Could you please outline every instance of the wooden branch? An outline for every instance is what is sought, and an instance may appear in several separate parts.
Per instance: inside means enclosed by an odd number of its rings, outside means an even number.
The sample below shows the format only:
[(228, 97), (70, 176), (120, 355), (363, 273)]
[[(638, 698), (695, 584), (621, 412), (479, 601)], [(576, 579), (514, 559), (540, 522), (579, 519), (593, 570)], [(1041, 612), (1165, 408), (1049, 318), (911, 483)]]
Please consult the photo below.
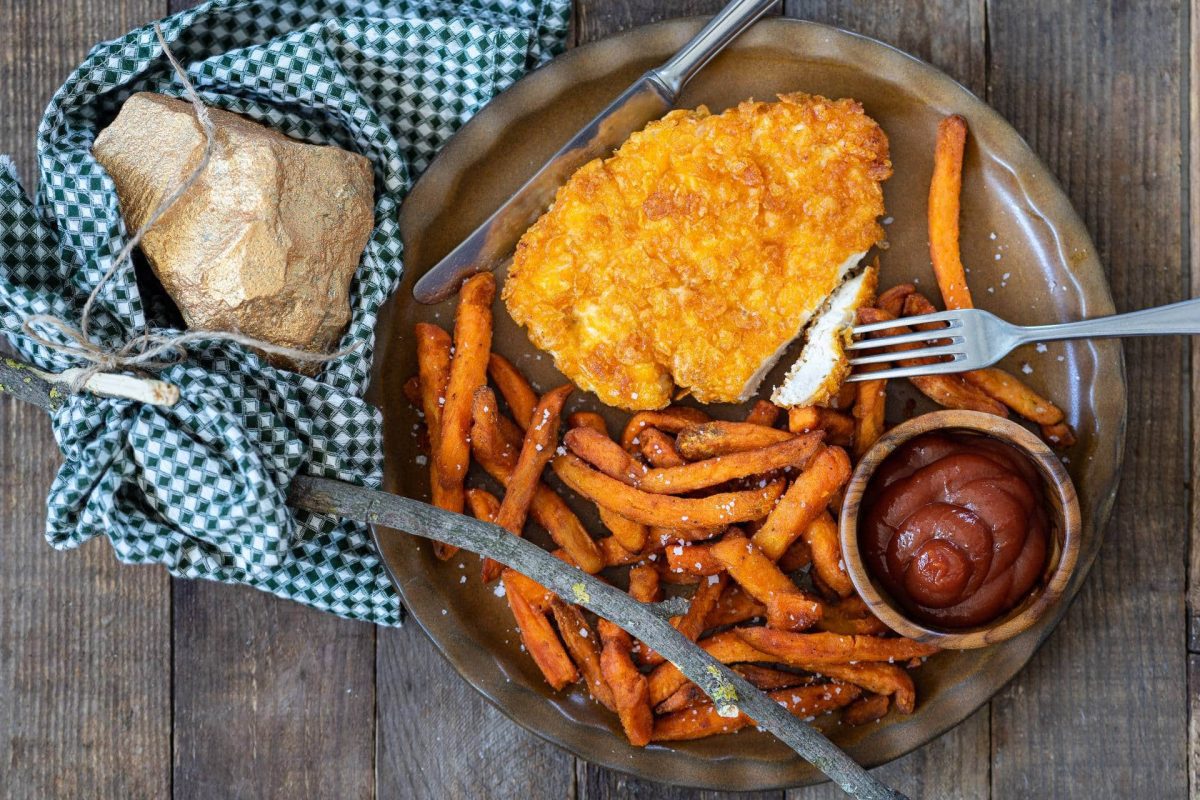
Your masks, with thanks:
[(10, 357), (4, 357), (0, 362), (0, 394), (7, 394), (25, 402), (31, 403), (49, 411), (57, 410), (62, 404), (66, 393), (42, 377), (40, 372), (30, 365)]
[[(408, 532), (462, 548), (493, 559), (536, 580), (562, 598), (582, 606), (620, 626), (677, 666), (681, 672), (704, 690), (723, 715), (734, 716), (744, 712), (836, 782), (852, 797), (868, 800), (895, 800), (905, 796), (881, 784), (820, 732), (799, 719), (678, 632), (667, 619), (678, 610), (662, 604), (643, 605), (624, 592), (570, 566), (539, 547), (496, 526), (404, 497), (327, 479), (298, 475), (290, 486), (288, 503), (293, 507)], [(0, 361), (0, 391), (52, 411), (63, 402), (63, 393), (33, 368), (14, 359)]]
[(538, 546), (499, 527), (407, 498), (326, 479), (297, 475), (290, 488), (289, 505), (410, 532), (492, 558), (533, 579), (566, 600), (582, 606), (617, 624), (678, 667), (683, 674), (703, 689), (725, 717), (745, 713), (837, 783), (852, 797), (877, 799), (905, 797), (881, 784), (815, 728), (805, 723), (683, 636), (667, 621), (624, 592), (570, 566)]

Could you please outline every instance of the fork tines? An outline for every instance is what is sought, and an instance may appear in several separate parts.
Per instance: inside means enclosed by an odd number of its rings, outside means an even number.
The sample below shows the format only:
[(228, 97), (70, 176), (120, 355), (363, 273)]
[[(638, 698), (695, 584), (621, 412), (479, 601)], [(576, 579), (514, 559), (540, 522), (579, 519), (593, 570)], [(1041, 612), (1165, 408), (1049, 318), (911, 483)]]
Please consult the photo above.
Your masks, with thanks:
[[(849, 362), (852, 368), (892, 362), (903, 361), (906, 365), (890, 369), (858, 370), (851, 376), (851, 380), (864, 380), (907, 377), (918, 375), (962, 371), (957, 363), (966, 359), (962, 320), (956, 312), (935, 313), (855, 326), (851, 332), (859, 338), (848, 345), (847, 349), (853, 351), (876, 350), (881, 351), (854, 357)], [(901, 328), (908, 328), (937, 324), (937, 328), (867, 338), (864, 334), (879, 334)]]

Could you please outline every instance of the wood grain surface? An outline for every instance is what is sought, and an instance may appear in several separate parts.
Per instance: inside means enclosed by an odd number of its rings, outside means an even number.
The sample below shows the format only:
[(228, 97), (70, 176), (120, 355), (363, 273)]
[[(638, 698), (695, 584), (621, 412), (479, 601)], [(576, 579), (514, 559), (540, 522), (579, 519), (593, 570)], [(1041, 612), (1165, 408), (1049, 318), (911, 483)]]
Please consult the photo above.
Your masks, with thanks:
[[(159, 569), (120, 567), (102, 541), (63, 554), (44, 544), (44, 497), (60, 459), (42, 412), (0, 400), (0, 797), (188, 797), (635, 798), (715, 800), (723, 796), (639, 781), (576, 760), (509, 722), (457, 678), (416, 627), (381, 631), (314, 612), (241, 587), (172, 581)], [(1200, 462), (1200, 413), (1191, 407), (1200, 383), (1200, 345), (1164, 338), (1129, 343), (1130, 427), (1122, 491), (1096, 568), (1065, 620), (1024, 672), (987, 707), (935, 742), (877, 772), (913, 797), (1183, 797), (1200, 789), (1200, 621), (1200, 578), (1200, 516), (1191, 499), (1191, 475)], [(1200, 158), (1196, 2), (960, 0), (788, 0), (783, 12), (872, 35), (933, 63), (988, 100), (1017, 127), (1061, 180), (1096, 240), (1121, 310), (1198, 295), (1200, 189), (1186, 178)], [(42, 109), (65, 75), (94, 43), (191, 4), (185, 0), (10, 0), (0, 5), (0, 152), (13, 153), (29, 190), (33, 189), (33, 139)], [(574, 34), (581, 43), (657, 19), (715, 11), (723, 2), (577, 0)], [(756, 800), (806, 800), (838, 796), (830, 787), (739, 796)]]
[[(1185, 749), (1187, 717), (1184, 589), (1189, 499), (1187, 342), (1178, 336), (1126, 341), (1129, 390), (1129, 425), (1122, 484), (1101, 556), (1067, 616), (1033, 661), (992, 703), (992, 783), (995, 797), (1021, 796), (1035, 789), (1053, 797), (1178, 796), (1187, 784)], [(1143, 2), (1134, 10), (1124, 4), (1081, 0), (1056, 4), (994, 3), (989, 6), (989, 102), (1012, 122), (1057, 175), (1093, 235), (1119, 311), (1183, 300), (1191, 289), (1184, 272), (1181, 116), (1185, 75), (1186, 9), (1178, 2)]]
[[(105, 541), (94, 541), (74, 552), (56, 553), (45, 543), (45, 496), (60, 460), (47, 417), (39, 409), (0, 396), (0, 738), (0, 795), (10, 798), (101, 797), (165, 797), (171, 788), (171, 621), (169, 580), (162, 570), (118, 565)], [(161, 12), (161, 4), (147, 0), (111, 0), (100, 15), (89, 14), (89, 0), (30, 2), (0, 2), (0, 152), (13, 154), (27, 189), (34, 188), (34, 138), (42, 110), (63, 79), (96, 40), (117, 35)]]

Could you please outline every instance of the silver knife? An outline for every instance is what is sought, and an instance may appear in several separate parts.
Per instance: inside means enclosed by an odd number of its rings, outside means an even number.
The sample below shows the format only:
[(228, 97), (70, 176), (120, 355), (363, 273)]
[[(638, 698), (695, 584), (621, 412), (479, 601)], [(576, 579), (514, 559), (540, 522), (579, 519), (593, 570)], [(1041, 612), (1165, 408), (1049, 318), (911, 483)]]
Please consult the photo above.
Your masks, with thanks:
[(609, 154), (625, 141), (629, 135), (670, 110), (684, 85), (715, 56), (776, 4), (776, 0), (733, 0), (672, 58), (660, 67), (648, 71), (580, 131), (507, 201), (466, 239), (417, 281), (413, 290), (415, 299), (423, 303), (438, 303), (456, 292), (464, 279), (475, 273), (492, 270), (510, 255), (521, 235), (550, 205), (557, 191), (577, 169), (592, 159)]

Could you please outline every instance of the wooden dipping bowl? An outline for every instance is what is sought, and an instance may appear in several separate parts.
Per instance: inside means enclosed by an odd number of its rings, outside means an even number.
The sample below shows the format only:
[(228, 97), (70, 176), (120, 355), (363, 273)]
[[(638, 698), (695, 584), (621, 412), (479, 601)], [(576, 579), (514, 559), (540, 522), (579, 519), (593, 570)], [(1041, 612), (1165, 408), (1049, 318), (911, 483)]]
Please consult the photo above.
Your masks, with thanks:
[[(1074, 485), (1059, 458), (1042, 440), (1018, 423), (992, 415), (973, 411), (943, 410), (922, 415), (890, 429), (860, 460), (850, 480), (840, 516), (840, 540), (845, 567), (857, 591), (875, 615), (892, 630), (907, 637), (948, 649), (980, 648), (1012, 638), (1026, 630), (1061, 600), (1077, 561), (1081, 531), (1081, 513)], [(1028, 456), (1042, 477), (1045, 495), (1052, 518), (1052, 539), (1043, 576), (1023, 602), (995, 620), (974, 628), (938, 629), (913, 621), (871, 576), (861, 556), (858, 533), (858, 519), (864, 492), (877, 467), (902, 444), (919, 435), (935, 431), (982, 434), (1010, 444)]]

